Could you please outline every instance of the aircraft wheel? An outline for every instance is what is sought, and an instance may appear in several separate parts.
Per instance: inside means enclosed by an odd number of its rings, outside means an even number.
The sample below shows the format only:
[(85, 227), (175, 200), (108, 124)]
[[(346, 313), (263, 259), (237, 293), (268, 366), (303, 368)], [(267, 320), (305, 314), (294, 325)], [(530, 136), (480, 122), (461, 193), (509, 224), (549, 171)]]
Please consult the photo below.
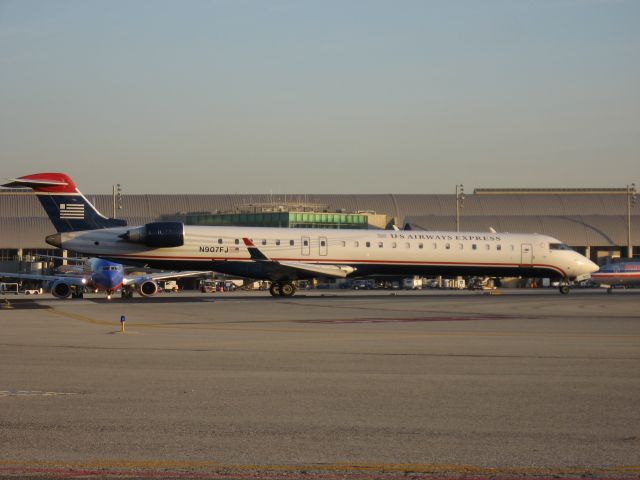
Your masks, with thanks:
[(565, 295), (570, 293), (570, 287), (567, 285), (562, 285), (559, 287), (559, 291), (561, 294), (565, 294)]
[(280, 285), (276, 283), (272, 283), (269, 288), (269, 291), (271, 295), (275, 297), (280, 295)]
[(291, 283), (283, 283), (280, 287), (280, 295), (284, 297), (290, 297), (294, 295), (296, 290), (295, 284)]

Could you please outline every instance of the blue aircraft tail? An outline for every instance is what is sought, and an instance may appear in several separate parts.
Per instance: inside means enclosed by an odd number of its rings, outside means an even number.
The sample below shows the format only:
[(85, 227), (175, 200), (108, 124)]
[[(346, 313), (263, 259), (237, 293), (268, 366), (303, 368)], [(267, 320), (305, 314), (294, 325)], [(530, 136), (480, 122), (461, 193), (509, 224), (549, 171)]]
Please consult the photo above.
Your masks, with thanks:
[(126, 226), (127, 222), (121, 219), (108, 218), (102, 215), (86, 198), (76, 187), (70, 177), (61, 173), (40, 173), (17, 178), (2, 186), (22, 188), (28, 187), (33, 189), (58, 233), (73, 231), (90, 230)]

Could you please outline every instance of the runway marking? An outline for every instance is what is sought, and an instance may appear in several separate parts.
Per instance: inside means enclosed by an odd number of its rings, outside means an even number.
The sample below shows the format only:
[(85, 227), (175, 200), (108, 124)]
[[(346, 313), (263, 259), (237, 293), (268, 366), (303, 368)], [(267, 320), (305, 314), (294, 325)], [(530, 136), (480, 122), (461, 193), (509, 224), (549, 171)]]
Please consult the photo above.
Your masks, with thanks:
[[(369, 351), (349, 352), (330, 350), (312, 350), (306, 349), (303, 353), (363, 357), (379, 356), (386, 357), (413, 357), (436, 358), (497, 358), (547, 360), (551, 359), (597, 361), (640, 361), (640, 356), (615, 357), (597, 356), (574, 356), (545, 355), (491, 354), (447, 353), (403, 352), (373, 352)], [(53, 348), (80, 350), (127, 350), (173, 352), (211, 352), (244, 353), (248, 350), (233, 348), (214, 348), (198, 347), (190, 348), (168, 347), (155, 347), (91, 346), (51, 345), (36, 345), (8, 344), (0, 344), (1, 347), (36, 348), (46, 349)], [(254, 353), (266, 353), (281, 352), (281, 350), (262, 350), (250, 350)]]
[(441, 316), (437, 317), (399, 318), (364, 318), (342, 319), (301, 320), (296, 320), (297, 323), (313, 323), (336, 324), (363, 323), (403, 323), (426, 322), (462, 321), (485, 320), (505, 320), (518, 319), (522, 317), (498, 316)]
[(49, 310), (52, 313), (66, 318), (71, 319), (77, 320), (82, 322), (97, 325), (106, 325), (113, 326), (120, 322), (100, 320), (90, 317), (58, 309), (54, 307), (50, 307)]
[(588, 477), (593, 480), (636, 478), (640, 473), (640, 466), (615, 466), (607, 468), (589, 467), (546, 468), (516, 467), (493, 468), (469, 465), (451, 465), (425, 464), (361, 463), (308, 464), (296, 465), (246, 465), (230, 464), (208, 461), (147, 461), (97, 460), (89, 462), (0, 461), (0, 474), (15, 476), (38, 476), (45, 475), (49, 478), (91, 477), (102, 478), (198, 478), (228, 480), (235, 479), (265, 479), (304, 478), (309, 480), (358, 479), (398, 479), (415, 478), (419, 479), (440, 478), (474, 480), (500, 479), (533, 477), (537, 480)]
[(28, 397), (41, 396), (45, 397), (58, 396), (69, 396), (80, 395), (75, 392), (65, 392), (43, 391), (17, 390), (5, 390), (0, 392), (0, 397)]
[[(132, 327), (136, 328), (159, 329), (184, 329), (188, 328), (198, 330), (236, 331), (245, 332), (249, 331), (253, 332), (274, 333), (308, 333), (308, 330), (298, 329), (269, 329), (265, 328), (261, 329), (253, 328), (250, 326), (228, 326), (228, 323), (224, 325), (218, 324), (204, 324), (196, 325), (187, 323), (183, 324), (177, 323), (162, 324), (156, 323), (136, 323), (128, 321), (129, 326), (128, 329)], [(62, 317), (90, 324), (110, 326), (113, 327), (120, 322), (115, 320), (111, 321), (99, 320), (88, 316), (66, 311), (52, 307), (48, 310)]]
[[(346, 300), (350, 300), (357, 303), (343, 305), (311, 303), (293, 300), (283, 301), (279, 303), (292, 305), (298, 307), (312, 307), (341, 310), (345, 309), (356, 310), (368, 310), (382, 312), (417, 313), (422, 314), (461, 314), (459, 307), (463, 306), (468, 309), (486, 306), (484, 301), (474, 302), (470, 299), (478, 297), (465, 297), (464, 304), (458, 304), (456, 310), (451, 310), (450, 305), (439, 309), (437, 305), (430, 304), (428, 309), (404, 308), (369, 306), (364, 303), (365, 299), (337, 297)], [(542, 305), (537, 303), (533, 306), (529, 305), (517, 305), (535, 309), (535, 314), (530, 314), (526, 311), (516, 317), (524, 319), (543, 319), (560, 317), (565, 318), (599, 318), (603, 313), (593, 310), (596, 308), (605, 311), (610, 318), (622, 319), (629, 318), (636, 319), (640, 317), (626, 314), (615, 314), (610, 311), (610, 304), (590, 305), (576, 305), (582, 309), (588, 309), (587, 313), (582, 311), (580, 315), (557, 314), (557, 306), (564, 306), (574, 299), (564, 299), (546, 303)], [(428, 298), (437, 302), (446, 298), (444, 297), (431, 297), (405, 296), (401, 305), (409, 305), (413, 302), (404, 302), (408, 300), (423, 300)], [(483, 315), (483, 311), (472, 310), (463, 313), (467, 315)], [(545, 313), (548, 310), (553, 310), (554, 314)], [(518, 314), (522, 308), (517, 308)]]
[[(386, 318), (382, 317), (376, 321), (359, 321), (355, 319), (334, 320), (330, 319), (278, 320), (259, 321), (243, 323), (243, 326), (233, 326), (217, 324), (204, 324), (196, 325), (187, 323), (183, 324), (177, 323), (164, 324), (152, 323), (131, 323), (131, 327), (151, 329), (183, 329), (252, 332), (279, 334), (310, 333), (308, 329), (282, 328), (252, 328), (251, 323), (287, 323), (329, 325), (334, 324), (350, 324), (355, 325), (362, 324), (385, 323)], [(561, 338), (579, 338), (616, 339), (623, 341), (635, 342), (640, 339), (640, 335), (590, 334), (582, 334), (571, 332), (557, 332), (553, 333), (533, 332), (479, 332), (475, 331), (461, 332), (431, 331), (418, 332), (413, 331), (409, 332), (385, 332), (386, 336), (393, 335), (397, 337), (409, 336), (413, 338), (417, 336), (436, 337), (462, 337), (466, 336), (481, 337), (532, 337), (530, 336)], [(66, 311), (51, 307), (49, 311), (62, 317), (96, 325), (114, 326), (119, 322), (100, 320), (88, 316)], [(334, 330), (330, 333), (351, 334), (362, 335), (366, 333), (379, 336), (380, 332), (365, 332), (358, 330)], [(516, 319), (522, 317), (507, 317)], [(500, 317), (497, 319), (505, 319), (506, 317)], [(411, 323), (410, 319), (405, 323)], [(495, 319), (487, 317), (486, 319)], [(396, 319), (396, 323), (400, 321)]]

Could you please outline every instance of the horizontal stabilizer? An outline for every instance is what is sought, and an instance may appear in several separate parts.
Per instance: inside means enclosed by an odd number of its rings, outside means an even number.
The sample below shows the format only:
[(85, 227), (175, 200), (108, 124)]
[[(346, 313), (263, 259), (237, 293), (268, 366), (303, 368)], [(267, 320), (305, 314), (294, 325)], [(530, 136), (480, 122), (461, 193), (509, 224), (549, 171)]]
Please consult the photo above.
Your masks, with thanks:
[(3, 184), (2, 187), (15, 188), (30, 188), (37, 192), (56, 193), (77, 193), (76, 184), (66, 174), (60, 173), (38, 173), (21, 177), (14, 179), (8, 179), (9, 183)]

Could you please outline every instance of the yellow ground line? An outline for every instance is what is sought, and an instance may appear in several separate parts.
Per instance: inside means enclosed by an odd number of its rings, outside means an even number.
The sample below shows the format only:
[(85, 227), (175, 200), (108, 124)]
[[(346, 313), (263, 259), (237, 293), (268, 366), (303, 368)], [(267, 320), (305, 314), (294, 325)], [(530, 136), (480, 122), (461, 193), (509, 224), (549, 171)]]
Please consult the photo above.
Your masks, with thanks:
[[(296, 329), (256, 329), (249, 326), (245, 327), (238, 326), (234, 327), (215, 325), (206, 326), (184, 325), (149, 324), (139, 323), (135, 323), (128, 321), (127, 323), (128, 327), (143, 328), (176, 329), (217, 330), (240, 331), (254, 331), (280, 333), (289, 332), (296, 332)], [(84, 315), (66, 311), (52, 307), (48, 310), (62, 317), (90, 324), (110, 326), (120, 328), (119, 319), (111, 321), (104, 320), (100, 320)], [(302, 333), (308, 330), (299, 329), (297, 332)]]
[(54, 307), (50, 307), (48, 310), (52, 313), (69, 319), (77, 320), (82, 322), (87, 323), (98, 325), (119, 326), (119, 322), (111, 321), (100, 320), (83, 315), (78, 314), (66, 311), (60, 310)]
[(620, 465), (608, 467), (488, 467), (469, 465), (452, 464), (390, 463), (372, 463), (366, 462), (344, 463), (314, 464), (236, 464), (211, 461), (182, 461), (150, 460), (144, 461), (113, 459), (103, 459), (84, 462), (70, 461), (50, 461), (28, 460), (15, 461), (9, 460), (0, 460), (0, 466), (9, 467), (37, 467), (85, 469), (100, 468), (122, 469), (126, 468), (141, 469), (184, 469), (240, 471), (245, 471), (249, 470), (295, 472), (304, 470), (313, 471), (358, 472), (403, 472), (426, 473), (504, 474), (521, 475), (525, 474), (534, 475), (588, 475), (621, 474), (640, 474), (640, 465)]
[[(388, 336), (401, 337), (414, 337), (418, 336), (437, 337), (449, 336), (454, 337), (463, 337), (467, 336), (480, 337), (529, 337), (533, 336), (561, 338), (578, 338), (615, 339), (635, 343), (640, 335), (584, 334), (577, 334), (569, 332), (561, 333), (526, 332), (440, 332), (436, 331), (426, 332), (375, 332), (359, 330), (342, 330), (315, 329), (316, 333), (338, 334), (377, 335), (383, 334)], [(285, 329), (279, 328), (254, 328), (250, 325), (237, 326), (174, 324), (170, 325), (154, 323), (149, 324), (128, 322), (128, 328), (182, 329), (232, 331), (274, 333), (310, 333), (310, 329), (290, 328)], [(100, 320), (87, 316), (50, 307), (49, 311), (60, 316), (90, 324), (119, 327), (119, 321)], [(307, 325), (338, 326), (342, 327), (351, 323), (350, 319), (337, 319), (335, 325), (331, 322), (325, 323), (319, 323), (315, 321), (301, 321)], [(384, 323), (385, 318), (381, 318), (379, 323)], [(369, 325), (366, 321), (361, 325)], [(409, 324), (421, 322), (405, 322)], [(358, 323), (357, 319), (352, 323)]]

